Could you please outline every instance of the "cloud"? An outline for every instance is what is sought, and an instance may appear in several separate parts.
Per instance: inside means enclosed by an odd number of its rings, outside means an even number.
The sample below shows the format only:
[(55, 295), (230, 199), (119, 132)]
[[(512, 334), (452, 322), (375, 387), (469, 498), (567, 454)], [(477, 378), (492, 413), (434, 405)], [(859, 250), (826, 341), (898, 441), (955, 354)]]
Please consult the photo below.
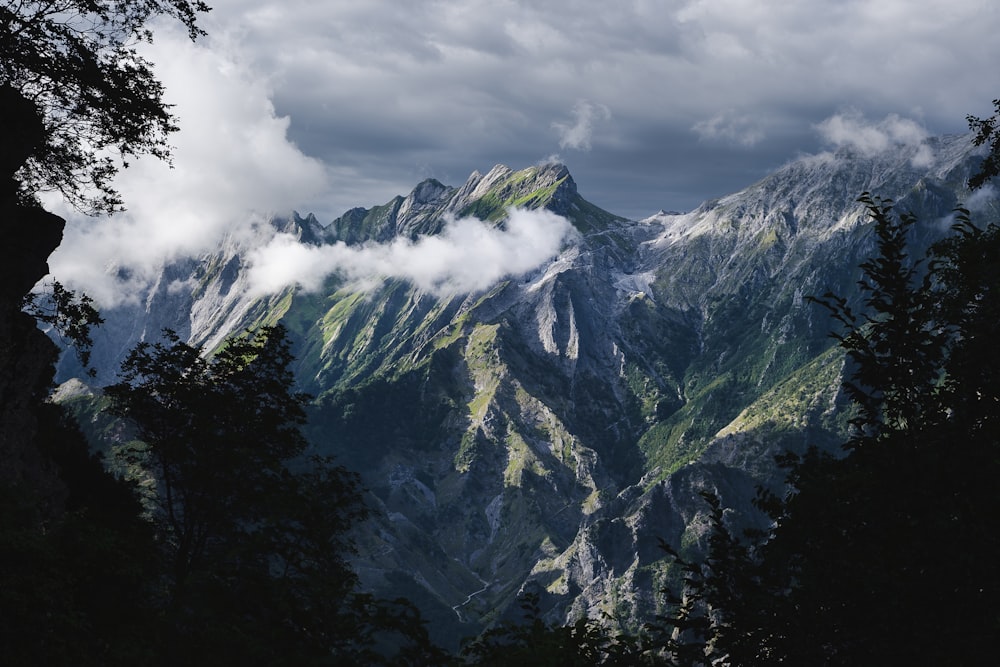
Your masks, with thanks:
[(594, 104), (587, 101), (579, 101), (574, 106), (572, 112), (574, 120), (571, 124), (558, 121), (552, 123), (552, 127), (557, 130), (560, 137), (559, 144), (560, 148), (587, 151), (591, 150), (591, 140), (596, 123), (608, 121), (611, 117), (611, 112), (606, 106), (599, 104)]
[(218, 246), (224, 236), (252, 234), (252, 224), (277, 211), (286, 211), (328, 188), (326, 168), (315, 158), (306, 157), (287, 137), (289, 119), (276, 115), (267, 82), (238, 63), (220, 47), (213, 51), (192, 44), (184, 36), (168, 32), (160, 34), (149, 51), (181, 129), (169, 139), (175, 147), (173, 166), (151, 159), (140, 159), (118, 175), (116, 185), (124, 197), (128, 212), (108, 218), (85, 218), (52, 200), (45, 203), (68, 219), (64, 242), (49, 262), (53, 277), (90, 294), (105, 308), (133, 298), (153, 279), (163, 264), (178, 257), (194, 256)]
[(851, 109), (828, 118), (816, 126), (822, 138), (828, 143), (838, 148), (849, 147), (867, 156), (873, 156), (884, 152), (896, 146), (904, 146), (916, 149), (911, 161), (914, 167), (928, 166), (933, 159), (933, 152), (924, 142), (929, 135), (922, 125), (911, 119), (904, 118), (894, 113), (877, 122), (869, 122), (859, 110)]
[(972, 212), (987, 212), (995, 204), (998, 193), (992, 184), (988, 183), (971, 193), (964, 205)]
[(505, 229), (498, 229), (474, 218), (451, 219), (439, 235), (422, 237), (414, 241), (400, 237), (390, 243), (348, 246), (341, 242), (320, 247), (303, 245), (290, 235), (277, 235), (269, 244), (250, 253), (248, 257), (251, 292), (260, 295), (276, 292), (291, 285), (298, 285), (307, 290), (317, 290), (329, 276), (337, 275), (355, 288), (368, 289), (389, 278), (408, 280), (420, 289), (440, 295), (472, 292), (485, 289), (505, 277), (521, 275), (533, 270), (558, 253), (563, 243), (577, 233), (567, 219), (545, 210), (510, 209)]
[[(308, 153), (336, 170), (337, 186), (324, 206), (335, 215), (353, 206), (378, 205), (409, 189), (429, 170), (442, 182), (459, 185), (472, 172), (500, 163), (516, 168), (527, 166), (552, 149), (564, 153), (582, 194), (615, 213), (643, 217), (662, 207), (688, 210), (707, 198), (734, 192), (795, 155), (820, 150), (814, 126), (848, 103), (874, 118), (922, 107), (924, 124), (934, 134), (964, 131), (966, 113), (990, 113), (990, 96), (982, 91), (1000, 56), (1000, 7), (976, 0), (925, 0), (917, 11), (907, 0), (804, 0), (779, 4), (762, 0), (644, 0), (627, 3), (557, 0), (541, 3), (451, 0), (424, 3), (288, 0), (216, 0), (208, 29), (211, 42), (221, 29), (235, 35), (246, 63), (269, 78), (278, 112), (291, 118), (289, 136)], [(614, 122), (602, 124), (601, 108), (613, 110)], [(573, 100), (586, 100), (593, 117), (584, 105), (573, 112)]]
[(692, 126), (692, 130), (703, 140), (716, 140), (747, 148), (751, 147), (763, 140), (765, 136), (757, 121), (750, 116), (738, 114), (735, 110), (730, 109), (719, 113), (708, 119), (697, 122)]
[[(965, 114), (989, 116), (994, 95), (982, 83), (992, 81), (1000, 54), (1000, 4), (971, 0), (925, 0), (917, 10), (909, 0), (806, 0), (778, 3), (761, 0), (644, 0), (622, 4), (596, 0), (551, 0), (545, 3), (448, 0), (402, 3), (395, 0), (213, 0), (204, 24), (209, 34), (195, 47), (158, 29), (154, 54), (181, 119), (176, 169), (151, 173), (127, 192), (136, 241), (125, 250), (163, 255), (161, 230), (143, 240), (147, 214), (162, 217), (192, 200), (191, 213), (175, 215), (181, 243), (217, 236), (217, 227), (253, 200), (259, 210), (314, 212), (325, 223), (352, 207), (382, 205), (430, 175), (449, 185), (461, 185), (471, 172), (503, 163), (517, 170), (556, 150), (564, 156), (583, 197), (612, 212), (639, 219), (661, 209), (691, 210), (704, 200), (738, 191), (793, 156), (823, 149), (815, 127), (847, 104), (874, 120), (895, 112), (918, 119), (932, 135), (966, 131)], [(248, 141), (236, 141), (231, 130), (250, 121), (257, 131), (273, 138), (273, 160), (254, 158)], [(96, 239), (90, 249), (100, 275), (107, 263), (121, 264)], [(183, 142), (195, 122), (205, 126), (195, 142)], [(107, 243), (119, 243), (119, 233), (107, 232)]]

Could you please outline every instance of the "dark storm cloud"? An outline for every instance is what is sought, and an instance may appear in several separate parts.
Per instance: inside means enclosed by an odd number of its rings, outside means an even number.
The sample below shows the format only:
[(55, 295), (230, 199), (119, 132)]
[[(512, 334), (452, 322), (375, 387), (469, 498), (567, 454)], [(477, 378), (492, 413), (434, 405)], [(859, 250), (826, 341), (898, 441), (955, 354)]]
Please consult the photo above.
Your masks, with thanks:
[[(197, 49), (166, 33), (152, 53), (169, 70), (168, 95), (177, 98), (182, 134), (211, 121), (221, 128), (219, 150), (177, 151), (173, 202), (194, 201), (205, 208), (204, 180), (190, 175), (210, 173), (220, 196), (209, 230), (247, 218), (247, 210), (312, 210), (326, 222), (352, 207), (382, 204), (429, 176), (459, 186), (473, 170), (486, 171), (499, 162), (516, 169), (554, 158), (567, 163), (584, 197), (613, 212), (638, 219), (662, 208), (684, 210), (744, 187), (796, 156), (859, 141), (898, 141), (902, 130), (935, 134), (965, 131), (965, 114), (987, 115), (1000, 88), (996, 65), (1000, 58), (1000, 7), (977, 0), (804, 0), (782, 3), (759, 0), (554, 0), (544, 3), (510, 0), (365, 0), (216, 0), (207, 24), (209, 36)], [(143, 205), (166, 183), (161, 176), (144, 184), (137, 175), (125, 179), (134, 214), (156, 208)], [(243, 126), (259, 140), (226, 143)], [(189, 71), (175, 73), (178, 55)], [(178, 251), (165, 240), (160, 254)], [(286, 179), (304, 168), (309, 177)]]
[[(741, 185), (738, 175), (760, 173), (799, 153), (821, 147), (814, 127), (847, 104), (878, 120), (893, 112), (926, 124), (930, 132), (961, 131), (965, 114), (983, 109), (993, 91), (983, 91), (983, 76), (992, 76), (997, 10), (973, 2), (743, 2), (508, 2), (500, 1), (269, 3), (231, 0), (218, 6), (217, 29), (243, 31), (243, 57), (271, 74), (277, 112), (290, 116), (289, 138), (308, 155), (369, 175), (377, 170), (389, 185), (408, 183), (428, 172), (449, 175), (455, 185), (473, 170), (504, 162), (515, 168), (558, 154), (582, 184), (598, 181), (608, 162), (641, 175), (614, 179), (621, 187), (605, 204), (631, 216), (665, 207), (683, 208)], [(577, 139), (568, 134), (580, 109), (600, 110)], [(349, 202), (333, 194), (334, 209), (377, 202)], [(652, 148), (645, 139), (653, 134), (661, 141)]]

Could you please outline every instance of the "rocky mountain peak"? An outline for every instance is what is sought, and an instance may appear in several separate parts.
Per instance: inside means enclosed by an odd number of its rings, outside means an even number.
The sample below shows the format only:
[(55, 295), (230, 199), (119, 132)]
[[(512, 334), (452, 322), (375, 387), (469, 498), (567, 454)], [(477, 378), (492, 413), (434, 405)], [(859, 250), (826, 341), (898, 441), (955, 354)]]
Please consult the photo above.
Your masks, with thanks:
[(449, 200), (454, 192), (454, 188), (446, 186), (435, 179), (427, 179), (421, 183), (403, 200), (395, 214), (397, 235), (412, 237), (421, 234), (436, 233), (440, 228), (441, 209), (447, 206)]
[(297, 211), (292, 211), (291, 216), (275, 216), (270, 219), (270, 224), (277, 232), (294, 235), (301, 242), (313, 245), (320, 244), (324, 233), (323, 227), (314, 214), (310, 213), (303, 218)]
[(485, 220), (502, 220), (510, 207), (531, 208), (546, 208), (562, 215), (573, 218), (572, 206), (579, 197), (576, 184), (565, 165), (552, 163), (514, 171), (504, 165), (496, 165), (484, 176), (475, 171), (464, 186), (457, 191), (450, 207), (452, 212), (461, 216), (471, 215)]
[(433, 202), (452, 189), (440, 183), (437, 179), (430, 178), (423, 181), (417, 185), (407, 198), (407, 200), (419, 204), (424, 204)]
[[(510, 207), (544, 208), (565, 216), (582, 232), (576, 241), (537, 270), (475, 294), (439, 297), (395, 279), (363, 293), (290, 291), (263, 298), (242, 292), (246, 265), (235, 250), (173, 266), (139, 310), (108, 313), (93, 359), (112, 371), (134, 341), (167, 325), (211, 349), (226, 335), (260, 323), (285, 322), (296, 339), (297, 378), (317, 399), (308, 433), (317, 448), (363, 474), (374, 516), (361, 541), (362, 580), (373, 592), (404, 594), (433, 616), (441, 634), (473, 631), (513, 605), (520, 590), (536, 586), (549, 618), (563, 622), (587, 613), (640, 622), (655, 610), (665, 570), (658, 538), (693, 551), (704, 545), (705, 508), (698, 491), (711, 490), (746, 526), (755, 521), (755, 486), (777, 482), (773, 455), (787, 447), (837, 446), (846, 427), (836, 409), (844, 360), (829, 340), (830, 321), (805, 298), (830, 291), (857, 299), (855, 267), (871, 255), (871, 238), (858, 196), (864, 189), (893, 200), (922, 220), (913, 232), (931, 239), (967, 192), (965, 176), (975, 161), (966, 138), (941, 138), (871, 157), (846, 151), (799, 159), (747, 188), (683, 214), (662, 211), (639, 222), (617, 217), (583, 200), (565, 164), (545, 164), (516, 171), (499, 164), (454, 189), (432, 179), (379, 207), (350, 209), (323, 231), (323, 242), (363, 243), (438, 232), (450, 217), (472, 216), (501, 225)], [(292, 217), (291, 228), (311, 228), (310, 218)]]
[(485, 175), (475, 170), (460, 188), (449, 187), (434, 179), (426, 179), (405, 197), (397, 197), (386, 204), (372, 209), (355, 208), (333, 221), (323, 234), (327, 242), (342, 241), (349, 244), (368, 241), (385, 242), (399, 236), (412, 238), (440, 232), (449, 216), (475, 218), (500, 224), (511, 208), (545, 208), (568, 218), (581, 230), (601, 229), (610, 221), (621, 219), (588, 203), (579, 196), (576, 184), (565, 164), (551, 163), (515, 171), (502, 164), (495, 165)]

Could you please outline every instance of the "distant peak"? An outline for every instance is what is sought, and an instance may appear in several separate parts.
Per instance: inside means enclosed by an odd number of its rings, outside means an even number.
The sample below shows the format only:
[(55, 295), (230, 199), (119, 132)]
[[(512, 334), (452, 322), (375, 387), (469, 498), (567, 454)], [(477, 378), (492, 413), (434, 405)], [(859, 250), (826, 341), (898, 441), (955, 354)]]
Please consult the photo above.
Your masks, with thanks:
[(507, 166), (502, 164), (496, 164), (489, 170), (483, 180), (493, 180), (506, 177), (514, 171)]
[(411, 193), (409, 197), (414, 203), (420, 204), (424, 204), (432, 202), (439, 198), (442, 194), (450, 189), (435, 178), (428, 178), (417, 185)]
[(549, 163), (544, 163), (538, 166), (538, 170), (539, 174), (550, 174), (558, 178), (562, 178), (570, 175), (569, 171), (566, 165), (560, 162), (547, 162)]
[(320, 224), (314, 213), (311, 212), (304, 216), (300, 215), (298, 211), (293, 210), (292, 212), (294, 221), (298, 224)]
[(284, 215), (276, 215), (271, 217), (270, 226), (280, 233), (291, 234), (306, 243), (319, 243), (323, 227), (314, 214), (310, 213), (303, 217), (298, 212), (293, 210), (290, 216)]
[(503, 164), (495, 164), (485, 176), (476, 170), (471, 174), (464, 188), (479, 195), (493, 189), (518, 184), (522, 187), (544, 188), (565, 180), (566, 186), (576, 192), (576, 186), (566, 165), (553, 162), (537, 165), (516, 171)]

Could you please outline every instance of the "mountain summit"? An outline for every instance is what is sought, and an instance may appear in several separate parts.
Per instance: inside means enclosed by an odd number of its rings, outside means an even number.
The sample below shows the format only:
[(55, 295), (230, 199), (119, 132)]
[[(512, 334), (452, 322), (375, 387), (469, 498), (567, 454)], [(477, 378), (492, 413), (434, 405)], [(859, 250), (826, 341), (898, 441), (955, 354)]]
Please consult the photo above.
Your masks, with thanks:
[[(474, 217), (502, 229), (511, 210), (545, 211), (569, 219), (578, 234), (539, 267), (472, 293), (435, 295), (397, 277), (360, 289), (334, 276), (313, 293), (290, 288), (266, 297), (252, 296), (247, 277), (251, 247), (234, 239), (214, 254), (169, 265), (142, 305), (105, 313), (108, 325), (97, 334), (94, 356), (102, 378), (109, 379), (126, 349), (166, 325), (210, 349), (242, 327), (283, 322), (295, 342), (298, 384), (315, 395), (308, 428), (312, 445), (362, 474), (374, 516), (359, 535), (358, 572), (370, 589), (409, 597), (419, 604), (445, 642), (498, 619), (524, 590), (538, 592), (544, 611), (555, 621), (605, 612), (625, 624), (636, 624), (657, 611), (657, 595), (668, 574), (658, 539), (686, 551), (704, 546), (705, 509), (697, 492), (710, 490), (721, 498), (734, 525), (760, 522), (751, 502), (756, 485), (779, 483), (772, 455), (813, 444), (832, 448), (844, 438), (840, 382), (844, 359), (827, 334), (833, 324), (804, 298), (825, 293), (856, 294), (857, 266), (873, 251), (870, 225), (855, 198), (865, 190), (895, 200), (922, 220), (914, 232), (918, 246), (942, 235), (954, 207), (970, 195), (964, 184), (977, 159), (967, 137), (950, 137), (877, 155), (841, 153), (799, 159), (746, 189), (683, 214), (662, 213), (637, 223), (586, 203), (565, 166), (552, 164), (515, 171), (500, 165), (456, 188), (431, 180), (379, 207), (352, 209), (325, 227), (310, 218), (275, 219), (271, 226), (310, 247), (369, 247), (441, 236), (449, 220)], [(980, 199), (978, 209), (997, 213), (996, 199)]]
[(555, 163), (514, 171), (503, 165), (496, 165), (485, 175), (474, 171), (465, 184), (459, 188), (449, 187), (434, 179), (423, 180), (407, 197), (398, 196), (384, 205), (370, 209), (358, 208), (349, 211), (332, 222), (327, 230), (326, 240), (352, 244), (370, 241), (384, 243), (400, 236), (411, 238), (439, 233), (448, 217), (474, 217), (485, 221), (502, 222), (510, 208), (545, 209), (568, 218), (581, 232), (594, 231), (625, 220), (600, 209), (587, 202), (578, 194), (576, 184), (565, 165)]

